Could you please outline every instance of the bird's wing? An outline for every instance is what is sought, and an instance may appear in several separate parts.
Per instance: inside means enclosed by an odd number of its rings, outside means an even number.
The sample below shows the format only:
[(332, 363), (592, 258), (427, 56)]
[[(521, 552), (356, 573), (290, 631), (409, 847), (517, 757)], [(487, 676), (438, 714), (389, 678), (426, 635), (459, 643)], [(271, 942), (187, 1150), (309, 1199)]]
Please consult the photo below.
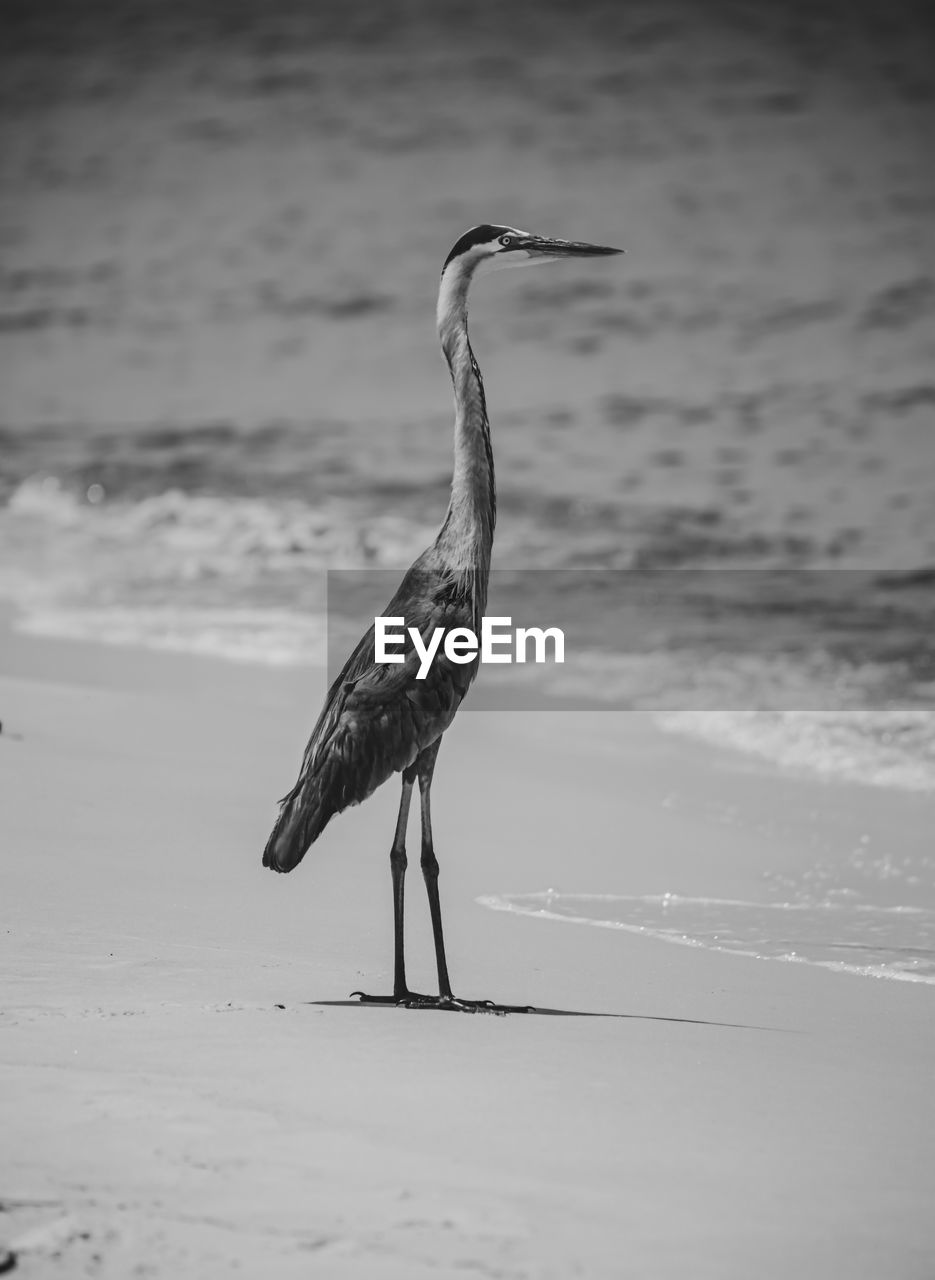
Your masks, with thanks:
[[(299, 778), (287, 801), (314, 778), (318, 784), (309, 790), (334, 813), (363, 799), (392, 774), (409, 766), (423, 749), (437, 739), (449, 725), (477, 670), (477, 659), (464, 665), (451, 662), (440, 647), (424, 680), (416, 678), (421, 662), (407, 633), (403, 663), (377, 663), (375, 655), (375, 631), (372, 625), (361, 639), (331, 688), (305, 751)], [(404, 618), (404, 628), (417, 627), (425, 646), (436, 628), (477, 627), (478, 608), (470, 579), (456, 573), (422, 569), (417, 562), (406, 576), (383, 616)]]

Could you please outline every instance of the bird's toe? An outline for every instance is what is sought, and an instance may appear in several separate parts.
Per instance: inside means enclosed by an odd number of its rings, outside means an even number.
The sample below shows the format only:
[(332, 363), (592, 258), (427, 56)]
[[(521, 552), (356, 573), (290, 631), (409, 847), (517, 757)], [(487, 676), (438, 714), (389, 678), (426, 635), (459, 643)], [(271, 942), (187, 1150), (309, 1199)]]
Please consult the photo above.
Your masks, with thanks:
[(474, 1013), (487, 1013), (499, 1016), (504, 1016), (510, 1013), (532, 1013), (536, 1011), (533, 1006), (500, 1005), (490, 1000), (470, 1000), (452, 996), (439, 998), (439, 1007), (455, 1011)]
[(406, 990), (405, 992), (388, 995), (372, 995), (359, 991), (352, 991), (351, 997), (357, 997), (361, 1004), (377, 1004), (400, 1007), (437, 1007), (437, 998)]

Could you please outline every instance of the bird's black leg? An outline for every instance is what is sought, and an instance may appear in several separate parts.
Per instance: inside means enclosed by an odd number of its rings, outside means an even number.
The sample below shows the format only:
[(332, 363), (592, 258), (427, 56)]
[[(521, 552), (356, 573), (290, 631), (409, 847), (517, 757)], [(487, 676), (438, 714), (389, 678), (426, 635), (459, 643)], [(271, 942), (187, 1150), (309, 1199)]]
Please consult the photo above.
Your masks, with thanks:
[(438, 1007), (451, 1010), (504, 1014), (512, 1012), (532, 1012), (531, 1006), (512, 1006), (498, 1005), (488, 1000), (469, 1000), (455, 997), (452, 992), (446, 959), (438, 884), (439, 865), (435, 855), (432, 830), (430, 797), (433, 774), (441, 742), (441, 738), (420, 754), (416, 762), (420, 789), (422, 838), (421, 866), (427, 890), (435, 945), (439, 990)]
[(394, 988), (392, 996), (372, 996), (359, 992), (351, 993), (360, 997), (361, 1002), (404, 1005), (409, 1004), (431, 1003), (430, 998), (409, 991), (406, 980), (404, 946), (404, 889), (407, 864), (406, 837), (412, 791), (418, 769), (415, 764), (402, 773), (402, 790), (396, 828), (390, 855), (392, 878), (394, 915)]
[(439, 867), (434, 851), (431, 821), (430, 795), (432, 778), (441, 740), (441, 738), (421, 753), (416, 762), (420, 791), (421, 813), (421, 867), (427, 890), (433, 931), (440, 997), (445, 1002), (453, 999), (446, 959), (438, 884)]
[[(431, 784), (441, 739), (420, 754), (415, 763), (403, 773), (403, 786), (397, 825), (390, 856), (394, 899), (394, 988), (392, 996), (371, 996), (359, 991), (351, 993), (365, 1003), (454, 1011), (495, 1013), (532, 1012), (530, 1006), (499, 1006), (488, 1000), (466, 1000), (453, 996), (446, 960), (438, 885), (439, 866), (434, 852), (430, 800)], [(410, 991), (406, 982), (404, 948), (404, 886), (407, 861), (405, 843), (412, 789), (417, 776), (420, 788), (422, 831), (421, 866), (427, 890), (434, 938), (439, 989), (437, 998)]]
[(405, 841), (413, 783), (413, 779), (404, 774), (398, 819), (390, 856), (393, 892), (394, 916), (394, 999), (402, 1000), (409, 994), (406, 982), (404, 947), (404, 893), (407, 858)]

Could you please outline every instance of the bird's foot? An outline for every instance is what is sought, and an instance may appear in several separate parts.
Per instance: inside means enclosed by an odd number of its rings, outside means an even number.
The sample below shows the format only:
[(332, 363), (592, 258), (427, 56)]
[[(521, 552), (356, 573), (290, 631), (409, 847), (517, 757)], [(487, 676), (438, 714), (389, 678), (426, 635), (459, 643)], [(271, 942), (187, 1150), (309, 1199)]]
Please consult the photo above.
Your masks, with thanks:
[(350, 993), (352, 998), (357, 997), (362, 1004), (376, 1004), (400, 1007), (406, 1007), (423, 1008), (436, 1007), (438, 998), (406, 990), (402, 992), (389, 995), (370, 995), (361, 991), (354, 991)]
[(350, 996), (358, 998), (360, 1002), (409, 1008), (472, 1013), (486, 1013), (501, 1016), (511, 1013), (521, 1013), (526, 1014), (536, 1012), (533, 1006), (500, 1005), (488, 1000), (468, 1000), (449, 995), (431, 996), (408, 991), (388, 996), (374, 996), (355, 990)]
[(534, 1013), (536, 1009), (532, 1006), (501, 1005), (489, 1000), (468, 1000), (451, 995), (438, 997), (436, 1003), (439, 1008), (451, 1011), (474, 1013), (487, 1013), (499, 1016), (504, 1016), (511, 1013), (524, 1014)]

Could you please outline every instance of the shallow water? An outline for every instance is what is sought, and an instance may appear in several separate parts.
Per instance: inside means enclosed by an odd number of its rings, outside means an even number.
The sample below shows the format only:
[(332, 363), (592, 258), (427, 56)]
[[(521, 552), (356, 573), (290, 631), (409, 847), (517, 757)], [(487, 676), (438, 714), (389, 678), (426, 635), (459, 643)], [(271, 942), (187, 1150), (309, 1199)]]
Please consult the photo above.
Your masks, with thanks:
[(812, 903), (785, 902), (768, 904), (667, 894), (641, 897), (612, 895), (544, 892), (485, 897), (479, 900), (486, 907), (553, 921), (628, 931), (674, 943), (723, 951), (755, 958), (810, 964), (842, 972), (877, 978), (935, 984), (935, 910), (909, 906), (886, 907), (848, 901)]

